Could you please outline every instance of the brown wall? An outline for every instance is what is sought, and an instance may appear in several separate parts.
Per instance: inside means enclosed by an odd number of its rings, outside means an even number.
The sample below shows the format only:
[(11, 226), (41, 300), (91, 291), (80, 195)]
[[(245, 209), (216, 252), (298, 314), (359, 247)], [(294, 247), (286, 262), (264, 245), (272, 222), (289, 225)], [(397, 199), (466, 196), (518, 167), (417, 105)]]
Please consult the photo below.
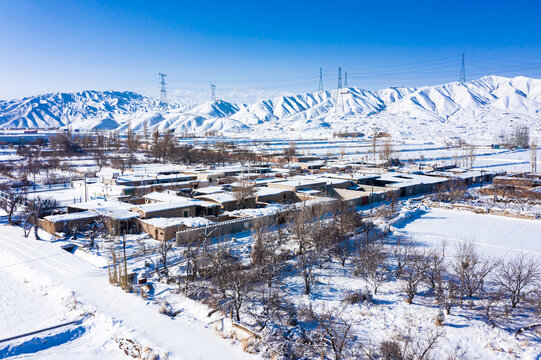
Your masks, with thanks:
[(171, 226), (163, 228), (159, 228), (138, 219), (138, 223), (141, 230), (149, 234), (153, 238), (160, 241), (169, 240), (174, 239), (177, 231), (181, 231), (187, 228), (183, 225), (179, 225)]

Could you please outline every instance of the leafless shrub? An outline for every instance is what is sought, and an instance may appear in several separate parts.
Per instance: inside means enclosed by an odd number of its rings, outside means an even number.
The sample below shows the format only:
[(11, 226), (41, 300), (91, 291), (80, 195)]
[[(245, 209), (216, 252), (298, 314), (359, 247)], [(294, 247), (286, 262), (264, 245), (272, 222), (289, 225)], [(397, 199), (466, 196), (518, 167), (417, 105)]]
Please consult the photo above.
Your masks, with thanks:
[(430, 360), (432, 353), (436, 348), (439, 340), (443, 337), (443, 330), (439, 328), (429, 330), (421, 337), (412, 335), (411, 332), (407, 334), (402, 334), (393, 340), (384, 340), (379, 345), (379, 349), (375, 352), (374, 356), (387, 360)]
[(496, 306), (500, 301), (504, 295), (500, 290), (495, 291), (489, 290), (491, 291), (485, 291), (480, 295), (480, 299), (479, 303), (488, 323), (494, 327), (496, 326), (495, 317), (495, 312)]
[(367, 289), (363, 290), (359, 290), (347, 292), (345, 294), (342, 301), (347, 304), (351, 304), (349, 305), (356, 304), (365, 302), (372, 302), (373, 300), (372, 293)]

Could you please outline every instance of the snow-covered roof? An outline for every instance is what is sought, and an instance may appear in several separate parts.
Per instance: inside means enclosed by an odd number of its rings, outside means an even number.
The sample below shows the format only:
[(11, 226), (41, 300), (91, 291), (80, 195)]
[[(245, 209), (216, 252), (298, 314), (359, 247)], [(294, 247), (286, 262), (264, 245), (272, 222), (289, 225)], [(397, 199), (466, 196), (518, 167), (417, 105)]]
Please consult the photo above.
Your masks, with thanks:
[(200, 217), (181, 217), (167, 218), (158, 217), (154, 218), (141, 220), (143, 222), (158, 228), (165, 228), (173, 226), (177, 226), (182, 225), (188, 227), (198, 227), (213, 224), (213, 222), (207, 219)]
[(277, 188), (261, 187), (257, 187), (256, 190), (256, 195), (259, 196), (264, 196), (277, 195), (290, 192), (289, 190)]
[(153, 192), (142, 196), (146, 199), (147, 199), (160, 202), (171, 203), (186, 202), (187, 198), (179, 196), (165, 192)]
[(224, 212), (224, 215), (242, 217), (248, 217), (263, 216), (276, 214), (285, 208), (285, 205), (281, 204), (272, 204), (263, 208), (247, 209), (242, 209), (226, 212)]
[(207, 186), (209, 187), (198, 188), (195, 190), (197, 193), (204, 194), (210, 194), (224, 192), (224, 190), (222, 186)]
[(157, 181), (161, 182), (168, 181), (173, 181), (177, 182), (180, 181), (184, 181), (194, 179), (194, 174), (183, 174), (161, 175), (153, 176), (141, 174), (129, 174), (127, 175), (119, 176), (116, 180), (118, 184), (129, 182), (153, 182)]
[(334, 185), (351, 183), (354, 180), (349, 179), (345, 179), (333, 178), (325, 176), (320, 177), (314, 178), (314, 180), (324, 181), (327, 185)]
[(236, 201), (232, 194), (231, 193), (227, 193), (223, 192), (225, 193), (217, 193), (205, 195), (198, 196), (197, 198), (205, 199), (217, 202), (217, 203), (221, 203), (234, 202)]
[(95, 212), (97, 212), (96, 213), (107, 217), (114, 220), (127, 220), (139, 217), (140, 215), (132, 211), (125, 209), (100, 208), (96, 208), (98, 209), (90, 210)]
[(276, 186), (282, 187), (285, 186), (289, 187), (306, 186), (311, 186), (316, 185), (325, 184), (325, 180), (316, 179), (308, 177), (302, 176), (298, 176), (300, 177), (294, 177), (290, 178), (287, 180), (273, 183), (269, 183), (268, 187), (269, 186), (273, 187)]
[(68, 204), (69, 207), (78, 209), (85, 210), (106, 209), (105, 208), (113, 210), (122, 210), (120, 209), (129, 210), (132, 206), (132, 205), (124, 202), (113, 200), (94, 199), (89, 201), (73, 204)]
[(162, 202), (149, 204), (139, 205), (132, 208), (139, 209), (144, 212), (148, 213), (160, 211), (185, 208), (195, 206), (197, 205), (195, 201), (185, 201), (187, 202), (164, 203)]
[(67, 214), (51, 215), (44, 218), (45, 219), (53, 223), (72, 221), (90, 219), (98, 217), (97, 213), (93, 211), (82, 211), (84, 212), (66, 213)]
[(351, 173), (349, 174), (325, 174), (325, 177), (330, 178), (340, 179), (351, 180), (356, 182), (364, 180), (376, 179), (380, 177), (380, 175), (379, 174), (369, 173)]

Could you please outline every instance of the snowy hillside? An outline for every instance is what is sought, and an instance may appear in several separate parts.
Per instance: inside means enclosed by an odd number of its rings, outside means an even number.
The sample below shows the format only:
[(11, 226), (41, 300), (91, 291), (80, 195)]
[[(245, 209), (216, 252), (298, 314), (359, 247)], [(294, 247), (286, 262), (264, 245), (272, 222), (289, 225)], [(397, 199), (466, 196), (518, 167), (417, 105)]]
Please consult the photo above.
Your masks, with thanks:
[(372, 91), (355, 88), (344, 89), (340, 93), (329, 91), (278, 97), (246, 105), (233, 104), (225, 101), (207, 102), (194, 107), (175, 106), (167, 108), (161, 107), (157, 101), (131, 92), (103, 92), (89, 91), (73, 94), (58, 93), (27, 98), (20, 100), (0, 101), (0, 128), (59, 127), (70, 125), (73, 129), (117, 129), (124, 132), (129, 126), (140, 132), (146, 122), (149, 128), (172, 129), (179, 135), (186, 133), (203, 133), (210, 130), (232, 136), (295, 137), (330, 137), (333, 132), (352, 131), (370, 134), (376, 129), (391, 133), (396, 139), (413, 140), (441, 139), (453, 136), (490, 139), (503, 130), (510, 131), (517, 124), (529, 125), (533, 133), (541, 134), (541, 80), (520, 77), (510, 78), (489, 76), (463, 83), (456, 82), (435, 86), (417, 88), (394, 88)]
[(123, 123), (129, 120), (128, 117), (135, 116), (141, 117), (145, 114), (160, 109), (158, 101), (132, 92), (125, 92), (107, 91), (103, 92), (95, 91), (84, 91), (76, 93), (56, 93), (24, 98), (20, 100), (0, 101), (0, 127), (5, 128), (47, 128), (62, 127), (70, 125), (74, 128), (85, 129), (116, 129)]

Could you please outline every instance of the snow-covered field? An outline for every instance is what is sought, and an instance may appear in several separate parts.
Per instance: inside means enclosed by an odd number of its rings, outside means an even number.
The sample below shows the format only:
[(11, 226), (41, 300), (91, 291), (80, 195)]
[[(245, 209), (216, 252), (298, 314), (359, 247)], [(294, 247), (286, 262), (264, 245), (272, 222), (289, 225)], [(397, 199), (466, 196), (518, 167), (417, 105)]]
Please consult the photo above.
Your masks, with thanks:
[(468, 211), (463, 211), (428, 208), (426, 212), (397, 227), (397, 231), (412, 237), (417, 241), (431, 246), (438, 245), (443, 241), (447, 241), (449, 247), (454, 248), (457, 244), (470, 242), (476, 245), (482, 252), (492, 256), (500, 256), (515, 255), (519, 253), (527, 253), (541, 258), (541, 221), (520, 219), (491, 215), (475, 214)]

